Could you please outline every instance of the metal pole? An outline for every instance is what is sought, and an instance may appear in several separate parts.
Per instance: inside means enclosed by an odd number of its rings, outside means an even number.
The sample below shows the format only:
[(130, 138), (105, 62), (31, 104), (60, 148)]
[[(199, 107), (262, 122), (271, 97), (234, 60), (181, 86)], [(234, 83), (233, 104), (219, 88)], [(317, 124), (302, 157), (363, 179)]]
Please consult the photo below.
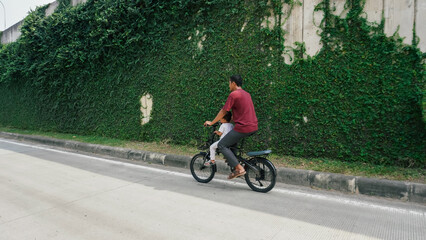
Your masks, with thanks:
[(0, 2), (3, 7), (4, 11), (4, 31), (6, 28), (6, 11), (3, 3), (2, 2), (1, 0)]

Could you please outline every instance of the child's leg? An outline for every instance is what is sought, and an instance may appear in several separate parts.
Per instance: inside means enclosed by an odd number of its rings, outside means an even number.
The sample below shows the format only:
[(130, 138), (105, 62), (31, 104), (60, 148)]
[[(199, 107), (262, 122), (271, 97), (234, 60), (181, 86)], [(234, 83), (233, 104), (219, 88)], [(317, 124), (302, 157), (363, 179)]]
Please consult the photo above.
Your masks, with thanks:
[(210, 160), (204, 163), (204, 166), (210, 166), (214, 164), (215, 164), (215, 158), (217, 146), (219, 141), (215, 142), (210, 146)]
[(213, 143), (210, 147), (210, 159), (213, 161), (215, 161), (216, 151), (219, 141), (217, 141)]

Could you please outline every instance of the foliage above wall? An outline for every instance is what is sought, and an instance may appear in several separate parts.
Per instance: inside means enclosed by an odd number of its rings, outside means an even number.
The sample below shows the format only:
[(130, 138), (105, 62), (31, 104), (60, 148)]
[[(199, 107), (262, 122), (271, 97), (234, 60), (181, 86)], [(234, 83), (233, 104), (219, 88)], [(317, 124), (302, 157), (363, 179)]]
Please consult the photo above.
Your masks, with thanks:
[[(245, 79), (244, 87), (253, 97), (259, 121), (260, 132), (249, 141), (249, 148), (271, 148), (278, 153), (299, 156), (319, 156), (337, 158), (347, 161), (370, 162), (411, 167), (425, 167), (425, 127), (421, 107), (425, 82), (424, 54), (418, 49), (415, 42), (411, 45), (404, 45), (398, 36), (388, 37), (383, 33), (383, 24), (369, 23), (362, 15), (364, 0), (348, 0), (345, 6), (349, 12), (345, 18), (332, 15), (330, 0), (325, 0), (315, 8), (325, 14), (320, 26), (322, 49), (316, 57), (306, 57), (304, 43), (297, 43), (298, 49), (284, 48), (285, 34), (281, 27), (286, 19), (282, 14), (283, 3), (293, 7), (301, 3), (293, 0), (273, 1), (211, 0), (207, 1), (189, 0), (160, 1), (144, 0), (89, 0), (84, 4), (73, 7), (63, 1), (53, 15), (45, 17), (43, 8), (38, 9), (27, 17), (21, 29), (22, 35), (18, 41), (1, 47), (0, 56), (0, 124), (16, 127), (98, 135), (147, 141), (171, 141), (182, 144), (193, 144), (203, 133), (202, 122), (213, 118), (225, 102), (228, 92), (227, 81), (230, 75), (240, 73)], [(153, 98), (151, 121), (141, 126), (140, 98), (148, 94)], [(290, 65), (284, 63), (283, 52), (294, 51), (295, 61)], [(277, 19), (271, 29), (262, 25), (269, 16)]]

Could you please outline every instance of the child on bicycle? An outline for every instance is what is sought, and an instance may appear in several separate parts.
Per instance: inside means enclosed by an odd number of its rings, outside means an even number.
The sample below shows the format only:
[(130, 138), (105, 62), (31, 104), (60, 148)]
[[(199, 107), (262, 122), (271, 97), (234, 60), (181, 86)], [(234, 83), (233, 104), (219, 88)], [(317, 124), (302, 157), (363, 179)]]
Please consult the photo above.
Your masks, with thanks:
[(216, 134), (221, 137), (220, 138), (219, 140), (213, 143), (210, 147), (210, 160), (204, 163), (205, 166), (210, 166), (215, 164), (215, 159), (217, 147), (220, 140), (221, 139), (234, 128), (233, 124), (231, 123), (230, 123), (232, 116), (231, 112), (227, 112), (224, 117), (220, 120), (221, 124), (221, 125), (218, 131), (215, 131), (215, 135)]

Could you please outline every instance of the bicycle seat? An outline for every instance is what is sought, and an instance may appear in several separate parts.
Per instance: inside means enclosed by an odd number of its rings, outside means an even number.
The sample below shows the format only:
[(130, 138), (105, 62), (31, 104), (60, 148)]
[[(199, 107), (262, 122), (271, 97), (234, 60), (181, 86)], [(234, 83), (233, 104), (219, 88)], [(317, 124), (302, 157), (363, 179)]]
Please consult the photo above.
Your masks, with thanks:
[(271, 153), (273, 151), (271, 150), (264, 150), (264, 151), (248, 152), (247, 155), (252, 157), (254, 156), (267, 155)]

